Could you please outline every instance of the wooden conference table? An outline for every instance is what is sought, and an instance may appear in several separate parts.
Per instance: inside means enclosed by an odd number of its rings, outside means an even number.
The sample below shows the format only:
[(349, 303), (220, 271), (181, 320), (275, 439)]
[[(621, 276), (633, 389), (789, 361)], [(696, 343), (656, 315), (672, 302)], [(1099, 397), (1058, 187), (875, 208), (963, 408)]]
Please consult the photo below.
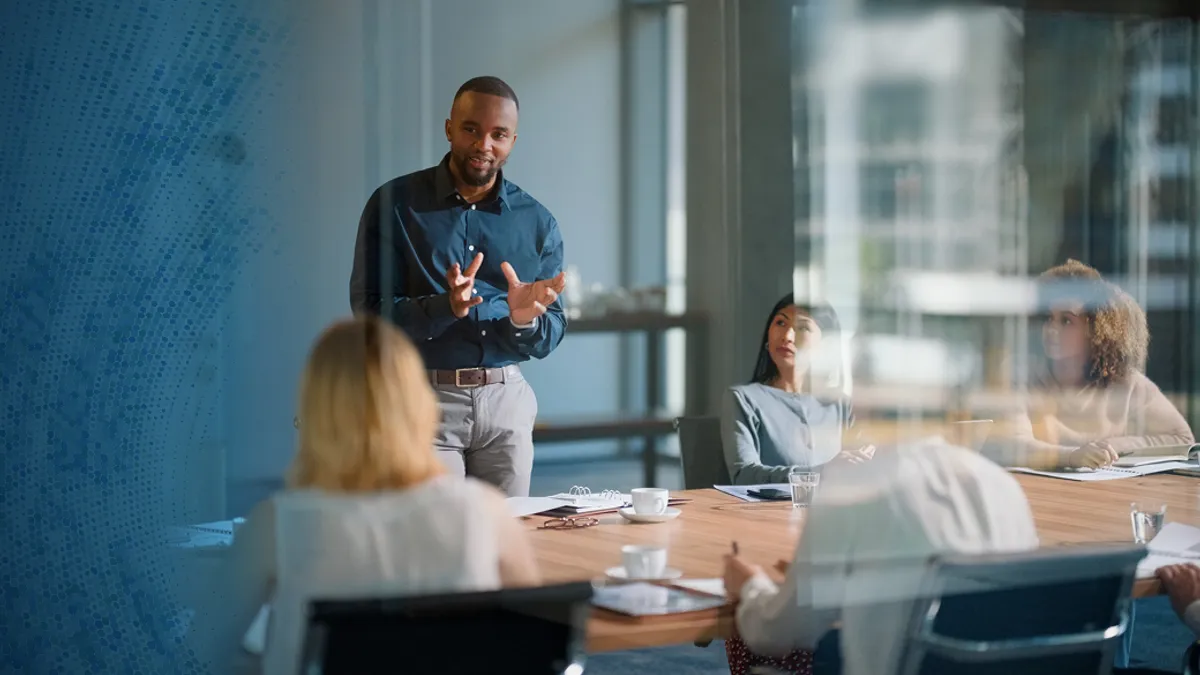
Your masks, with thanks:
[[(669, 550), (668, 566), (681, 570), (686, 578), (711, 578), (722, 576), (722, 556), (730, 550), (730, 541), (736, 539), (742, 556), (768, 567), (779, 559), (790, 559), (801, 531), (802, 516), (794, 515), (789, 502), (747, 503), (712, 489), (672, 493), (694, 500), (681, 506), (682, 516), (663, 524), (630, 524), (615, 514), (599, 516), (600, 525), (577, 530), (537, 530), (546, 519), (535, 515), (525, 520), (545, 580), (552, 583), (603, 578), (606, 569), (620, 564), (620, 547), (632, 543), (666, 545)], [(1114, 481), (1083, 483), (1015, 473), (1031, 504), (1042, 546), (1057, 546), (1104, 542), (1131, 542), (1130, 502), (1154, 498), (1168, 503), (1167, 521), (1200, 523), (1200, 479), (1164, 474)], [(727, 635), (731, 626), (731, 607), (670, 617), (631, 618), (595, 609), (588, 625), (588, 652), (602, 652), (685, 643)], [(1137, 580), (1134, 593), (1137, 598), (1161, 593), (1157, 580)]]

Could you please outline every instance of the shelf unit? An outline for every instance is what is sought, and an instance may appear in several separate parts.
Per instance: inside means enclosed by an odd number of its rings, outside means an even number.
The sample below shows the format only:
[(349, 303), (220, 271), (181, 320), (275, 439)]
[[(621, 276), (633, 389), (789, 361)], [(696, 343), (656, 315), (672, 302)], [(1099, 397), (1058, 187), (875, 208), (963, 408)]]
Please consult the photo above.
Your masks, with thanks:
[[(535, 424), (533, 434), (535, 444), (560, 443), (590, 440), (642, 438), (643, 485), (651, 487), (657, 485), (657, 469), (660, 458), (659, 440), (674, 433), (673, 416), (663, 412), (665, 384), (664, 353), (665, 333), (670, 330), (682, 330), (695, 333), (704, 352), (707, 317), (695, 312), (672, 314), (649, 312), (629, 312), (569, 320), (567, 336), (590, 333), (642, 333), (645, 337), (646, 353), (644, 378), (645, 386), (645, 408), (639, 413), (609, 417), (587, 416), (540, 421)], [(707, 391), (704, 371), (688, 372), (688, 386), (698, 391)], [(703, 410), (703, 401), (697, 401), (697, 407)]]

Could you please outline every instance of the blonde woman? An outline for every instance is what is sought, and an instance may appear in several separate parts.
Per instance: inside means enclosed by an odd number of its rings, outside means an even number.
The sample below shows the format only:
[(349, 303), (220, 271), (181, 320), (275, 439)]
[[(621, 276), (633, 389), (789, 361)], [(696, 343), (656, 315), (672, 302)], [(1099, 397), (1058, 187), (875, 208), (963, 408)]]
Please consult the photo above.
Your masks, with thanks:
[(318, 339), (308, 359), (299, 396), (299, 448), (287, 476), (287, 489), (255, 508), (231, 547), (231, 567), (222, 579), (223, 593), (215, 593), (216, 607), (198, 619), (199, 639), (220, 659), (238, 652), (242, 637), (261, 606), (269, 602), (271, 612), (261, 666), (267, 674), (296, 672), (303, 638), (305, 606), (309, 599), (439, 593), (539, 584), (539, 574), (523, 530), (509, 514), (501, 492), (479, 481), (448, 475), (432, 447), (440, 412), (420, 357), (411, 342), (391, 325), (373, 316), (334, 324)]

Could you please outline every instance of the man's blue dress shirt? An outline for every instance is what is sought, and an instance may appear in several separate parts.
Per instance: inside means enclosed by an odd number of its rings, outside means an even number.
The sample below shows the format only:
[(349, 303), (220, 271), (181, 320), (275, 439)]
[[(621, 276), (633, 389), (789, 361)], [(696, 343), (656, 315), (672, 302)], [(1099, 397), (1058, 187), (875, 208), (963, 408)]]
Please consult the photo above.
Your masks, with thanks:
[[(350, 286), (351, 306), (355, 313), (381, 314), (405, 330), (414, 341), (429, 369), (492, 368), (546, 356), (561, 342), (567, 325), (561, 298), (553, 302), (531, 328), (518, 328), (508, 319), (507, 282), (500, 263), (509, 262), (522, 282), (552, 278), (563, 269), (563, 244), (557, 222), (547, 209), (522, 189), (498, 174), (495, 189), (483, 200), (469, 205), (458, 192), (448, 167), (449, 154), (439, 165), (394, 179), (380, 187), (370, 196), (360, 219)], [(460, 320), (450, 310), (446, 272), (456, 262), (465, 270), (478, 252), (485, 256), (474, 282), (475, 292), (484, 300)]]

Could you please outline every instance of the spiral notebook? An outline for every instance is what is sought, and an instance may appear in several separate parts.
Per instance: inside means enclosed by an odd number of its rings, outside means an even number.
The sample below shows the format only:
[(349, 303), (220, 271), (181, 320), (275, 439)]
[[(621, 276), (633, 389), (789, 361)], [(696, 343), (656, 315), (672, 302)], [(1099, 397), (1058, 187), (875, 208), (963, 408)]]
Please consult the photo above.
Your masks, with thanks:
[(631, 495), (612, 490), (605, 490), (598, 492), (592, 492), (587, 486), (573, 486), (569, 491), (551, 495), (549, 499), (560, 502), (560, 506), (546, 513), (550, 515), (579, 515), (583, 514), (617, 510), (631, 504)]
[[(561, 504), (555, 508), (541, 512), (541, 514), (556, 517), (565, 517), (617, 511), (632, 505), (632, 498), (630, 494), (612, 490), (594, 492), (585, 486), (573, 486), (569, 491), (553, 495), (546, 499)], [(688, 499), (668, 496), (668, 505), (672, 506), (688, 502)]]

